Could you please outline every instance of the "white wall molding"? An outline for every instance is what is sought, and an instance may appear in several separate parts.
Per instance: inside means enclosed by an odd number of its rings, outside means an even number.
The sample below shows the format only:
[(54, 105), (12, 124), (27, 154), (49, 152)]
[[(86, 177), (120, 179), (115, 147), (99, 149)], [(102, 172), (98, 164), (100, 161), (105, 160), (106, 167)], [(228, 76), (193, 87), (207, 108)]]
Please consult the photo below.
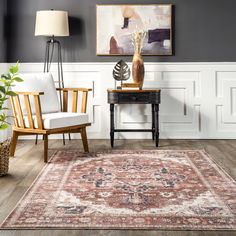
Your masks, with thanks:
[[(145, 80), (144, 87), (153, 88), (161, 88), (162, 92), (160, 110), (160, 137), (163, 138), (230, 139), (236, 139), (236, 63), (232, 62), (225, 62), (211, 63), (207, 62), (193, 63), (147, 63), (145, 65)], [(80, 86), (92, 88), (94, 90), (90, 94), (88, 102), (88, 111), (92, 125), (88, 130), (88, 137), (91, 138), (105, 139), (109, 138), (109, 106), (107, 103), (107, 88), (114, 87), (114, 80), (112, 77), (112, 72), (115, 63), (63, 63), (65, 86)], [(123, 128), (146, 128), (150, 126), (150, 107), (143, 105), (123, 105), (116, 108), (116, 126)], [(41, 72), (43, 69), (43, 63), (20, 63), (20, 71), (28, 73), (33, 72)], [(150, 138), (150, 134), (142, 133), (124, 133), (115, 135), (120, 138)], [(53, 64), (51, 70), (56, 81), (57, 67)], [(7, 65), (0, 64), (0, 68)]]

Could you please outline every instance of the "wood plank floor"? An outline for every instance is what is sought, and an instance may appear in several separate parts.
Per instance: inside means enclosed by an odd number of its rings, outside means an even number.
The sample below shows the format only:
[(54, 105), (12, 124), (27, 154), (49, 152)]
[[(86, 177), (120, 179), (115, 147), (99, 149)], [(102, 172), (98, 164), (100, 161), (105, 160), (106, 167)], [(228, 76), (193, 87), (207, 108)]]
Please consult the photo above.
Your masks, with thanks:
[[(10, 159), (10, 166), (9, 175), (0, 178), (0, 222), (3, 221), (26, 191), (38, 174), (44, 165), (43, 160), (43, 145), (41, 140), (38, 145), (34, 145), (34, 141), (30, 140), (26, 141), (20, 141), (17, 146), (16, 157)], [(232, 236), (236, 235), (236, 231), (156, 231), (140, 230), (136, 231), (132, 230), (0, 230), (0, 236), (73, 236), (106, 236), (104, 235), (113, 236), (176, 236)], [(223, 169), (224, 169), (236, 180), (236, 140), (160, 140), (160, 149), (205, 149)], [(155, 149), (154, 144), (149, 140), (115, 140), (115, 149)], [(67, 141), (66, 146), (63, 145), (61, 140), (49, 140), (49, 155), (60, 149), (77, 149), (82, 150), (82, 145), (80, 140)], [(109, 140), (89, 140), (90, 151), (100, 151), (110, 149)]]

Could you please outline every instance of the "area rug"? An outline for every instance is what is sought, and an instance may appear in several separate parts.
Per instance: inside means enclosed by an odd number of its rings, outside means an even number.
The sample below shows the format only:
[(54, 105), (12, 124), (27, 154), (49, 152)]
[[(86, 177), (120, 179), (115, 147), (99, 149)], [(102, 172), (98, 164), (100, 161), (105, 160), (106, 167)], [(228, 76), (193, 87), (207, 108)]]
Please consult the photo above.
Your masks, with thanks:
[(85, 154), (74, 151), (59, 151), (55, 154), (18, 204), (2, 225), (2, 228), (27, 229), (41, 228), (70, 229), (152, 229), (179, 230), (236, 230), (236, 182), (212, 161), (207, 153), (201, 150), (178, 151), (156, 150), (154, 151), (114, 151), (101, 153)]

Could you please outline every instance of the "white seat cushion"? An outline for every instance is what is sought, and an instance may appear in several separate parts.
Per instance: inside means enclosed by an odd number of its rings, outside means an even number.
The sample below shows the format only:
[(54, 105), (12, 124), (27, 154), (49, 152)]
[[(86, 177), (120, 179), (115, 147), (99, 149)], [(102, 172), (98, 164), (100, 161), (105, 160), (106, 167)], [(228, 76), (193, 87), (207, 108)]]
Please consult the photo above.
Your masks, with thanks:
[[(88, 123), (88, 115), (83, 113), (79, 113), (63, 112), (56, 112), (58, 113), (53, 113), (43, 114), (42, 117), (43, 121), (44, 129), (51, 129), (67, 127), (72, 126), (80, 125)], [(28, 127), (29, 127), (28, 117), (26, 116), (24, 116), (25, 126)], [(35, 114), (33, 117), (35, 128), (38, 128), (37, 120)]]
[[(60, 105), (53, 78), (51, 74), (49, 73), (31, 73), (25, 74), (27, 73), (23, 74), (19, 74), (19, 77), (23, 79), (24, 81), (20, 83), (16, 83), (16, 85), (13, 89), (14, 91), (23, 92), (44, 92), (44, 95), (40, 95), (40, 97), (42, 113), (52, 113), (59, 112), (60, 110)], [(24, 101), (23, 96), (20, 96), (20, 100), (23, 114), (25, 115), (27, 114)], [(32, 113), (35, 114), (34, 103), (33, 96), (30, 96), (30, 100), (32, 109)]]

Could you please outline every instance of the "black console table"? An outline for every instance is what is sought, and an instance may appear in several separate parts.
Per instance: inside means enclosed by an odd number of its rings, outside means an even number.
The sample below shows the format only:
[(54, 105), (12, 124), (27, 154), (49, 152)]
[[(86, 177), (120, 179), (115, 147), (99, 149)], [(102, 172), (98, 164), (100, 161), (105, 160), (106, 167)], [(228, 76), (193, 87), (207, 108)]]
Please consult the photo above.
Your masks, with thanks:
[[(152, 139), (155, 140), (156, 146), (157, 147), (158, 147), (159, 141), (159, 112), (160, 96), (161, 90), (159, 89), (151, 89), (135, 90), (109, 89), (107, 90), (108, 94), (108, 102), (110, 105), (110, 135), (111, 145), (113, 148), (114, 142), (114, 133), (117, 132), (151, 132), (152, 134)], [(152, 110), (152, 125), (151, 129), (116, 129), (114, 123), (114, 105), (116, 104), (151, 104)]]

